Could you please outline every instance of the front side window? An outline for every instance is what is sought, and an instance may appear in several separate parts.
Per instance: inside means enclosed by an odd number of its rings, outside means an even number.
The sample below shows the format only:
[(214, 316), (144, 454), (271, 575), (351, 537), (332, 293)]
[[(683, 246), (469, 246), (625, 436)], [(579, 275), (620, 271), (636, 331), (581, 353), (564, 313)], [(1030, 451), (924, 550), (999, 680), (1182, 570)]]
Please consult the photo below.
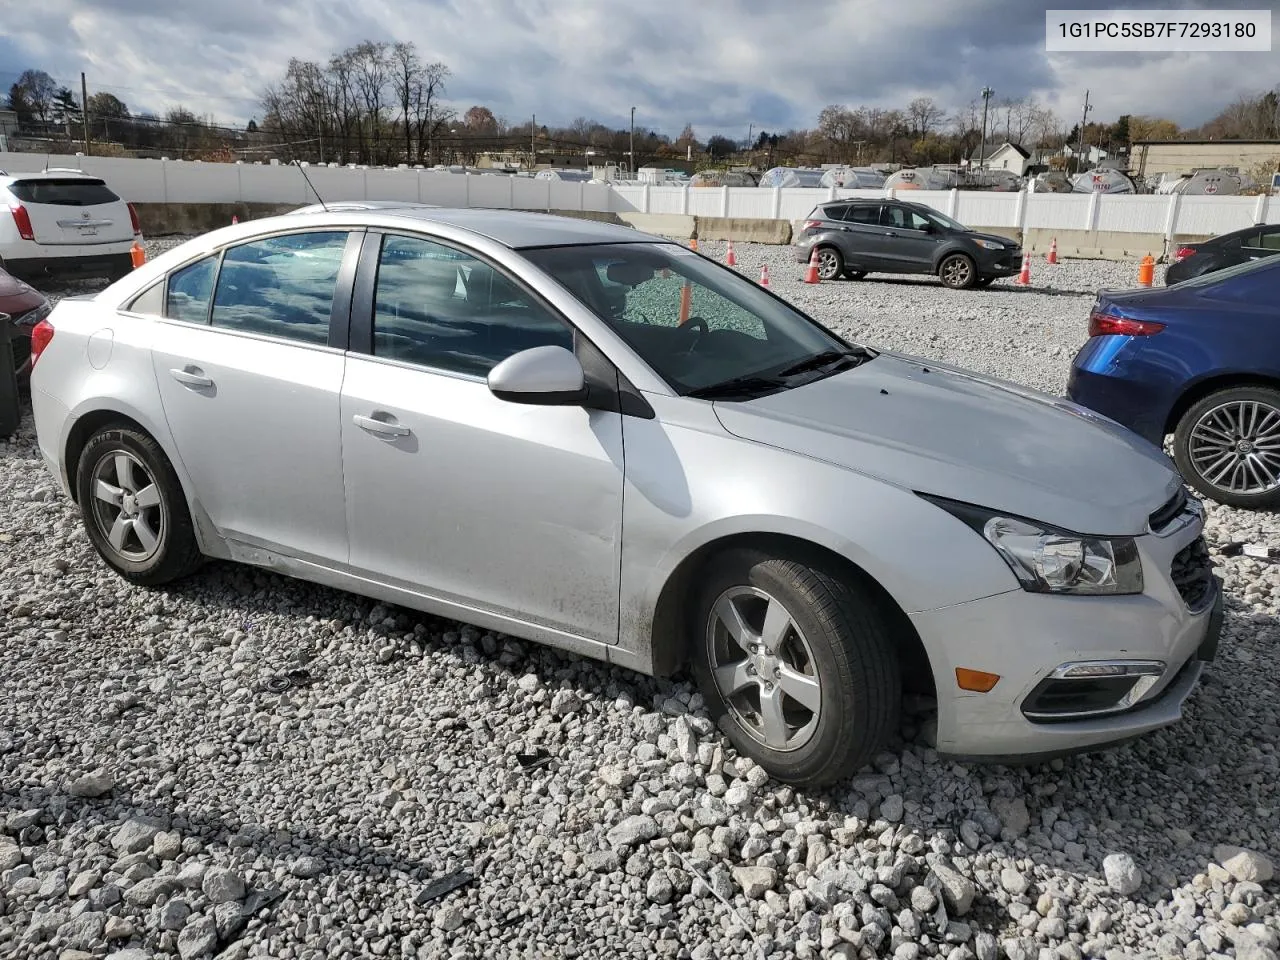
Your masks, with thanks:
[(460, 250), (425, 239), (390, 235), (383, 238), (376, 284), (373, 323), (373, 355), (457, 373), (484, 377), (500, 361), (524, 349), (554, 344), (573, 350), (573, 330), (520, 286), (488, 264)]
[(209, 317), (209, 310), (217, 264), (217, 258), (215, 254), (173, 272), (168, 279), (164, 317), (200, 324), (207, 324)]
[(327, 343), (338, 275), (348, 237), (347, 232), (311, 232), (266, 238), (229, 248), (224, 253), (212, 309), (212, 326), (320, 345)]
[(744, 377), (772, 377), (826, 353), (846, 354), (851, 348), (814, 322), (734, 272), (721, 267), (676, 244), (636, 243), (544, 248), (526, 251), (525, 256), (553, 277), (586, 306), (608, 323), (650, 367), (681, 394), (694, 394)]
[(928, 222), (926, 218), (920, 214), (907, 208), (895, 206), (886, 206), (883, 210), (881, 221), (882, 225), (900, 229), (923, 230)]

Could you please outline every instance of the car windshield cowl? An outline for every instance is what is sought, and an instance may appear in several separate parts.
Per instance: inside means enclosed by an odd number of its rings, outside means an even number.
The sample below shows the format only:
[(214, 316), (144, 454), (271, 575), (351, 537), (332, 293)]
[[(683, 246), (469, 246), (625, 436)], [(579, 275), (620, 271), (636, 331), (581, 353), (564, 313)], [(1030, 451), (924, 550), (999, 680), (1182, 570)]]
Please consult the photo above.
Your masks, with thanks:
[[(768, 370), (736, 377), (691, 391), (686, 395), (699, 399), (750, 399), (804, 385), (862, 364), (878, 355), (873, 349), (858, 346), (843, 350), (832, 350), (819, 352), (806, 359), (793, 363), (780, 370)], [(817, 376), (802, 376), (817, 371)]]
[(875, 356), (874, 351), (859, 346), (845, 350), (830, 350), (820, 352), (790, 365), (777, 373), (777, 377), (789, 377), (808, 372), (825, 368), (828, 374), (857, 365)]

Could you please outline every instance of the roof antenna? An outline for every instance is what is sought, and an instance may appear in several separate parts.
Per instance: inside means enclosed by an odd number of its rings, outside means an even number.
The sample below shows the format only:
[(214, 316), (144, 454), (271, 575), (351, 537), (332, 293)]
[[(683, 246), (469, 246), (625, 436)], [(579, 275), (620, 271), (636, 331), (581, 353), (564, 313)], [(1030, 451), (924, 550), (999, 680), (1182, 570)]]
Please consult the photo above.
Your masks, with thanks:
[(296, 164), (308, 186), (316, 196), (323, 210), (328, 213), (328, 209), (323, 199), (316, 190), (306, 173), (305, 168), (302, 166), (301, 161), (295, 158), (293, 163)]

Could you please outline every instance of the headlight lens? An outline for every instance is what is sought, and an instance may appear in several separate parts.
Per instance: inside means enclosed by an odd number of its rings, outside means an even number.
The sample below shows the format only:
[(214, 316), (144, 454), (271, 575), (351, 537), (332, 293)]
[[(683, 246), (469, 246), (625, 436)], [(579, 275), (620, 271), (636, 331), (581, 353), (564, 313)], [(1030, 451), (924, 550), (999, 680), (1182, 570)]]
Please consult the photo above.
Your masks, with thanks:
[(992, 250), (1001, 250), (1005, 249), (1005, 245), (997, 242), (979, 238), (975, 238), (974, 241), (977, 245), (985, 249)]
[(1107, 538), (1080, 536), (1029, 520), (942, 498), (924, 497), (960, 519), (985, 538), (1000, 554), (1024, 588), (1032, 592), (1084, 595), (1120, 595), (1141, 593), (1143, 589), (1141, 561), (1133, 538)]

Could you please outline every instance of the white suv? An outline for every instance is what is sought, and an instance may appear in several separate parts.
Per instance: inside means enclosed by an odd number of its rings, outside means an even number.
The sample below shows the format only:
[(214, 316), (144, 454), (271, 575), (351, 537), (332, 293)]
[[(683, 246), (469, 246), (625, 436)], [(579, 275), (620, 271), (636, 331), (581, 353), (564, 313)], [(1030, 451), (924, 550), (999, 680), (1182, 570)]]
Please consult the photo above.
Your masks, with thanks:
[(135, 208), (117, 196), (102, 180), (75, 170), (52, 169), (37, 173), (9, 175), (0, 170), (0, 268), (29, 281), (48, 274), (121, 277), (132, 269), (131, 248), (142, 236)]

